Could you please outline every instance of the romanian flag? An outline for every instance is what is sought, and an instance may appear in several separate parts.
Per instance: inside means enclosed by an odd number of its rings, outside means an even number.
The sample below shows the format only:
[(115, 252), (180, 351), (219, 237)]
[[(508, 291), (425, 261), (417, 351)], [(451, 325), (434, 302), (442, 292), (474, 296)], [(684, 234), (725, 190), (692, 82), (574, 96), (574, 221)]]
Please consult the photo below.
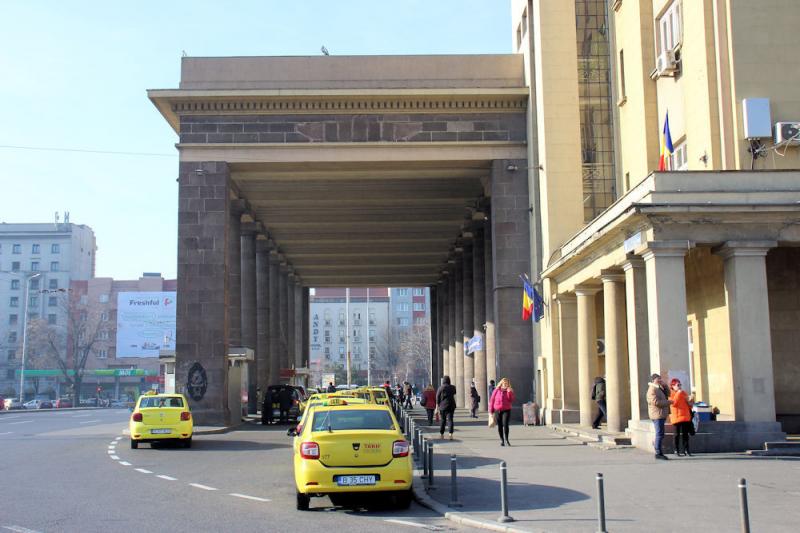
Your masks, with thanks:
[(529, 282), (526, 278), (520, 276), (523, 283), (523, 300), (522, 319), (527, 320), (532, 316), (534, 317), (534, 321), (537, 322), (544, 316), (544, 302), (542, 298), (533, 286)]
[(658, 171), (664, 171), (669, 170), (670, 162), (670, 157), (673, 153), (674, 149), (672, 142), (669, 126), (668, 112), (666, 112), (664, 127), (660, 139), (660, 154)]

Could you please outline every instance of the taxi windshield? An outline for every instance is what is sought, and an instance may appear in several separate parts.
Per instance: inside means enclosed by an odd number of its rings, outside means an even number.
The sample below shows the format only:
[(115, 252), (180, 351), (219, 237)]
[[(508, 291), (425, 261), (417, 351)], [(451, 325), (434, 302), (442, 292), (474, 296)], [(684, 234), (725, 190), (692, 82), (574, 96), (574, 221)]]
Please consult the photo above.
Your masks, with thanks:
[(178, 397), (161, 397), (153, 396), (151, 397), (144, 397), (141, 399), (140, 408), (157, 408), (161, 407), (180, 408), (184, 407), (182, 398)]
[(329, 410), (322, 412), (315, 412), (311, 431), (362, 430), (394, 430), (394, 425), (391, 416), (387, 411), (375, 410)]
[(372, 392), (376, 397), (377, 398), (382, 399), (386, 399), (386, 394), (384, 390), (376, 390)]

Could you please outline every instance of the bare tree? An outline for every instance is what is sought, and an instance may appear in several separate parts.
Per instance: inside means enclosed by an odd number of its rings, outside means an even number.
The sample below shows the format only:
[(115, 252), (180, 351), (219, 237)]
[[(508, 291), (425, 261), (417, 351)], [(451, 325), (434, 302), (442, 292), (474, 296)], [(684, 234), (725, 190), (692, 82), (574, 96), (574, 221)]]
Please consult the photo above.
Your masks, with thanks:
[(34, 320), (29, 326), (29, 346), (38, 357), (47, 358), (59, 368), (65, 381), (72, 393), (73, 405), (78, 405), (86, 365), (89, 357), (108, 330), (109, 326), (107, 321), (102, 320), (102, 315), (107, 309), (107, 305), (91, 306), (76, 292), (59, 292), (57, 296), (62, 321), (52, 324), (40, 319)]
[(421, 385), (423, 381), (431, 382), (429, 364), (431, 355), (430, 334), (430, 327), (426, 324), (416, 324), (399, 334), (397, 344), (397, 361), (394, 368), (398, 377), (404, 375), (403, 379)]

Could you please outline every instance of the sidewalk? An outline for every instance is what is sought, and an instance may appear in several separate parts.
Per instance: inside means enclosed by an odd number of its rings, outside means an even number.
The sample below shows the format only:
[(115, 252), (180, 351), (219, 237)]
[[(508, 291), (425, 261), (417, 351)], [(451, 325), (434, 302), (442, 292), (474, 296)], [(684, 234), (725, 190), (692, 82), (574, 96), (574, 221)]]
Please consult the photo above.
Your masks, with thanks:
[[(457, 455), (458, 475), (458, 497), (463, 507), (450, 509), (460, 515), (495, 524), (530, 531), (597, 531), (596, 473), (604, 473), (607, 530), (612, 531), (639, 531), (655, 529), (666, 531), (702, 530), (707, 532), (740, 530), (740, 510), (737, 483), (742, 476), (748, 480), (750, 523), (754, 531), (796, 531), (800, 520), (800, 462), (795, 459), (758, 458), (740, 454), (702, 454), (689, 458), (670, 457), (669, 461), (655, 461), (651, 454), (632, 448), (606, 450), (595, 448), (545, 427), (512, 426), (510, 434), (511, 447), (500, 447), (496, 428), (487, 428), (485, 412), (478, 420), (470, 419), (465, 411), (457, 411), (454, 441), (439, 440), (438, 427), (428, 427), (423, 410), (418, 407), (411, 413), (428, 435), (434, 436), (435, 490), (427, 492), (441, 512), (450, 501), (450, 454)], [(500, 461), (507, 461), (509, 482), (508, 494), (510, 514), (516, 521), (509, 524), (499, 524), (500, 508)], [(418, 477), (414, 483), (420, 490), (425, 483)]]

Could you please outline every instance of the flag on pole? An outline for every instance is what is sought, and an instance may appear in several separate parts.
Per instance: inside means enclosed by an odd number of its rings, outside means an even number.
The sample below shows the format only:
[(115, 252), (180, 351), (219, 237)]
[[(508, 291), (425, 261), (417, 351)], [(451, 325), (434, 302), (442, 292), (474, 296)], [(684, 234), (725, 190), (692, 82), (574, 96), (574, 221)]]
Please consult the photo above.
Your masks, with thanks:
[(664, 127), (660, 137), (660, 154), (658, 171), (663, 171), (670, 170), (670, 158), (673, 153), (674, 149), (672, 142), (669, 126), (668, 112), (666, 112)]
[(522, 320), (528, 320), (532, 315), (536, 323), (544, 316), (544, 302), (541, 296), (531, 284), (527, 278), (521, 275), (520, 277), (523, 283), (523, 299)]

